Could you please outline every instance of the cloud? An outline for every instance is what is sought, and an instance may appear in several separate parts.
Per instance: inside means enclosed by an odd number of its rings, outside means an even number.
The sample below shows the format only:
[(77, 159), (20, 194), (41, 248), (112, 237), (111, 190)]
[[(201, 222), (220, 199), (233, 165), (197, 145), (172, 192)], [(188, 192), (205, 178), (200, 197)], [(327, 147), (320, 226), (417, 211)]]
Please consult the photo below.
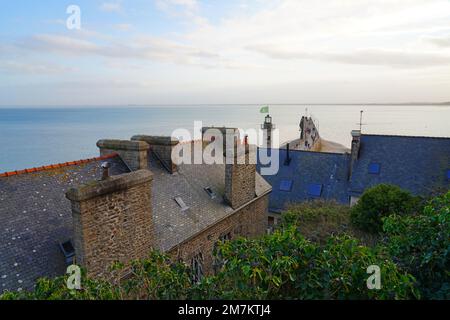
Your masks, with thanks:
[(120, 31), (129, 31), (133, 28), (131, 24), (123, 23), (122, 24), (118, 24), (114, 25), (114, 28)]
[(36, 74), (40, 75), (45, 74), (61, 74), (68, 73), (76, 71), (76, 68), (67, 67), (54, 64), (34, 63), (24, 63), (16, 61), (2, 61), (0, 64), (0, 70), (6, 73), (21, 74)]
[(40, 34), (18, 44), (17, 48), (25, 51), (30, 50), (42, 52), (48, 52), (59, 53), (64, 55), (81, 56), (98, 56), (123, 60), (132, 59), (163, 62), (188, 65), (202, 66), (208, 68), (216, 66), (229, 67), (234, 67), (232, 63), (225, 61), (221, 64), (213, 61), (220, 60), (220, 56), (214, 52), (193, 46), (181, 44), (177, 42), (146, 36), (135, 37), (127, 44), (110, 42), (105, 44), (100, 44), (83, 39), (59, 35), (44, 34)]
[(182, 18), (194, 23), (200, 26), (207, 25), (207, 20), (200, 15), (200, 6), (197, 0), (156, 0), (155, 4), (158, 9), (164, 12), (170, 16), (178, 19)]
[(122, 8), (121, 3), (117, 2), (106, 2), (101, 4), (100, 9), (105, 12), (114, 12), (118, 13), (122, 12)]
[(437, 46), (442, 47), (449, 47), (450, 49), (450, 35), (448, 36), (430, 36), (424, 37), (426, 41), (427, 41)]
[(415, 68), (439, 66), (445, 64), (450, 64), (450, 55), (448, 55), (432, 52), (419, 52), (400, 50), (393, 50), (373, 48), (364, 49), (360, 49), (348, 52), (322, 52), (324, 51), (311, 52), (299, 50), (284, 50), (278, 47), (267, 45), (259, 45), (255, 46), (248, 46), (247, 48), (265, 55), (273, 59), (292, 60), (318, 60), (326, 62), (332, 62), (356, 65), (379, 66), (384, 66), (398, 68)]

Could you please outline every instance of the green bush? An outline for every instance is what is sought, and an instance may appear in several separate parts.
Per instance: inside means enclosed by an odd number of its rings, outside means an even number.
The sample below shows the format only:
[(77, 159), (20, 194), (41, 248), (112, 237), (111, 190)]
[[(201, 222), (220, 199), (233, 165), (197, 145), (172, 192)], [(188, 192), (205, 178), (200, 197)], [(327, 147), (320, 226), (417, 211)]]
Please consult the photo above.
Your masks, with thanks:
[(410, 214), (416, 209), (420, 202), (420, 201), (417, 197), (413, 197), (410, 193), (392, 185), (380, 184), (365, 191), (355, 206), (351, 210), (351, 222), (356, 226), (368, 232), (377, 233), (382, 231), (382, 220), (383, 218), (393, 214), (400, 215)]
[(350, 235), (358, 239), (365, 245), (373, 246), (377, 244), (378, 240), (378, 236), (370, 233), (365, 232), (354, 226), (350, 221), (350, 207), (346, 205), (342, 205), (335, 202), (329, 201), (316, 200), (316, 201), (305, 202), (289, 206), (287, 210), (282, 215), (283, 226), (296, 226), (300, 232), (306, 239), (323, 244), (327, 242), (330, 236)]
[[(401, 271), (397, 267), (382, 250), (370, 248), (359, 245), (358, 241), (349, 237), (333, 237), (323, 246), (307, 241), (294, 226), (285, 230), (279, 230), (274, 233), (255, 240), (239, 239), (219, 245), (218, 251), (225, 262), (222, 268), (216, 275), (204, 277), (200, 283), (193, 284), (189, 279), (189, 269), (182, 263), (172, 263), (168, 256), (154, 251), (147, 260), (133, 262), (132, 277), (118, 285), (113, 285), (103, 282), (82, 277), (82, 291), (74, 291), (66, 288), (66, 276), (51, 280), (40, 280), (34, 292), (28, 293), (6, 293), (0, 299), (160, 299), (387, 299), (405, 299), (418, 297), (414, 284), (414, 278), (408, 274)], [(382, 273), (382, 290), (368, 290), (366, 283), (369, 276), (366, 271), (369, 265), (379, 265)]]
[(432, 200), (424, 209), (422, 214), (415, 216), (402, 216), (394, 215), (385, 219), (383, 227), (387, 237), (386, 243), (391, 253), (402, 267), (415, 276), (419, 282), (422, 294), (425, 298), (436, 299), (450, 299), (450, 191), (447, 194)]
[[(225, 243), (220, 248), (222, 257), (227, 261), (220, 273), (203, 281), (197, 289), (197, 298), (218, 299), (399, 299), (418, 298), (418, 293), (414, 286), (415, 279), (410, 275), (399, 270), (386, 253), (380, 248), (370, 248), (360, 245), (358, 241), (350, 237), (331, 237), (327, 243), (322, 246), (308, 241), (300, 234), (296, 228), (290, 228), (286, 230), (278, 230), (273, 234), (257, 240), (242, 239)], [(382, 290), (368, 290), (367, 285), (367, 280), (369, 276), (366, 272), (370, 265), (377, 265), (381, 267), (382, 281)]]

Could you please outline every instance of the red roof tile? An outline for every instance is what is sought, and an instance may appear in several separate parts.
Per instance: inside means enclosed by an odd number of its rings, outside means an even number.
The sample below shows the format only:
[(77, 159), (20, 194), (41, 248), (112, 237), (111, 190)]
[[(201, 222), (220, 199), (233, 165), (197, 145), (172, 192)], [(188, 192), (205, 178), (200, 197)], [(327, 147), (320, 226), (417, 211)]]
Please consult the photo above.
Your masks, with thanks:
[(115, 157), (119, 155), (117, 153), (113, 153), (111, 154), (110, 154), (94, 158), (87, 159), (63, 163), (53, 164), (45, 166), (34, 168), (32, 168), (16, 171), (1, 173), (0, 172), (0, 177), (6, 177), (24, 174), (42, 171), (46, 171), (59, 168), (83, 164), (95, 161), (100, 161), (110, 159)]

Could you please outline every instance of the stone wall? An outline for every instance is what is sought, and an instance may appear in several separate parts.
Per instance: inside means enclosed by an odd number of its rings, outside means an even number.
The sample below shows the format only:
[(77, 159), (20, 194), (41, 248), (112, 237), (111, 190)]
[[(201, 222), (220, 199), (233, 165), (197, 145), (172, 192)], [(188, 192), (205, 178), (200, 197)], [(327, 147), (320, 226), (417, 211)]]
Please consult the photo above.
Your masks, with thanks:
[(268, 195), (264, 195), (236, 212), (191, 238), (186, 240), (168, 252), (174, 259), (180, 259), (189, 265), (191, 264), (191, 259), (200, 252), (203, 254), (203, 268), (206, 274), (212, 274), (214, 271), (214, 266), (213, 251), (216, 244), (223, 237), (230, 234), (231, 240), (240, 237), (254, 238), (263, 235), (267, 232)]
[(101, 140), (96, 143), (100, 150), (100, 155), (102, 156), (113, 153), (118, 153), (127, 166), (133, 171), (144, 169), (148, 169), (148, 155), (147, 155), (149, 148), (150, 148), (148, 144), (142, 141), (115, 140)]
[(152, 214), (152, 173), (147, 170), (140, 170), (131, 173), (115, 176), (103, 181), (96, 181), (68, 191), (66, 197), (71, 200), (74, 230), (74, 241), (77, 263), (86, 268), (89, 276), (111, 279), (112, 275), (108, 270), (112, 263), (118, 261), (125, 263), (131, 260), (146, 258), (155, 244)]

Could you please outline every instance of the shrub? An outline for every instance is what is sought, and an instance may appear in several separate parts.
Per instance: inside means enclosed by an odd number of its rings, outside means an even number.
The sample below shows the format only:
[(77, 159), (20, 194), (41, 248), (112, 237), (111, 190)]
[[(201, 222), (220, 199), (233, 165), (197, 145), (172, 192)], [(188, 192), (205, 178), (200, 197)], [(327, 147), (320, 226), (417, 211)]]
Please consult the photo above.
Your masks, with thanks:
[(381, 232), (382, 230), (382, 219), (392, 214), (401, 215), (412, 213), (414, 209), (418, 206), (420, 201), (418, 198), (414, 197), (408, 192), (403, 190), (396, 186), (390, 185), (380, 184), (365, 191), (364, 193), (358, 202), (351, 210), (351, 222), (356, 226), (366, 231), (374, 233)]
[(407, 270), (416, 277), (419, 283), (422, 294), (425, 298), (438, 299), (450, 299), (450, 191), (447, 194), (432, 200), (424, 209), (422, 214), (415, 216), (403, 216), (394, 215), (385, 219), (383, 227), (387, 237), (387, 245), (391, 253), (402, 267)]
[(317, 201), (305, 202), (292, 205), (282, 214), (283, 226), (296, 226), (300, 232), (306, 239), (323, 244), (327, 242), (330, 236), (338, 236), (346, 234), (350, 235), (358, 239), (363, 243), (367, 245), (374, 246), (378, 240), (377, 236), (360, 230), (354, 227), (350, 221), (350, 210), (349, 206), (339, 204), (335, 202), (316, 200)]
[[(219, 274), (204, 280), (198, 288), (197, 297), (221, 299), (403, 299), (419, 297), (414, 285), (414, 278), (410, 275), (401, 271), (397, 267), (384, 251), (378, 248), (370, 248), (360, 245), (357, 240), (347, 236), (339, 237), (331, 237), (325, 245), (321, 246), (305, 239), (296, 228), (290, 228), (286, 230), (278, 230), (273, 234), (258, 240), (250, 240), (242, 239), (226, 243), (220, 246), (221, 255), (225, 258), (227, 262)], [(382, 290), (368, 290), (366, 281), (369, 276), (366, 271), (370, 265), (379, 265), (382, 273)]]

